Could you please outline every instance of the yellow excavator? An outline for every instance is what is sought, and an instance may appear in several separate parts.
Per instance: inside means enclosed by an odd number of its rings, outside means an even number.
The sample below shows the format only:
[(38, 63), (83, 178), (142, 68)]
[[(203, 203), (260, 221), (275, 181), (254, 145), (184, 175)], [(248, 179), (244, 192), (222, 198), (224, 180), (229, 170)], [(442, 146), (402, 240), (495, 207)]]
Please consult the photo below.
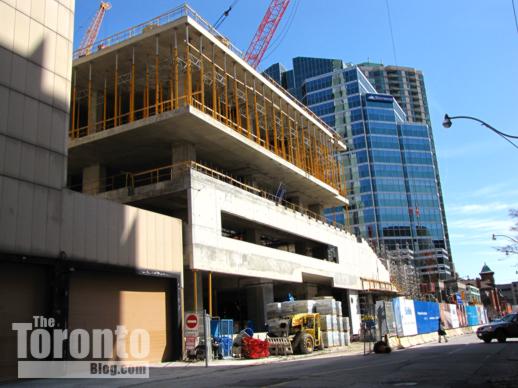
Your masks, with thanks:
[(268, 336), (272, 338), (287, 338), (291, 344), (291, 347), (294, 353), (298, 353), (307, 354), (312, 352), (316, 349), (323, 350), (324, 346), (320, 324), (320, 314), (316, 313), (301, 313), (288, 317), (269, 321)]

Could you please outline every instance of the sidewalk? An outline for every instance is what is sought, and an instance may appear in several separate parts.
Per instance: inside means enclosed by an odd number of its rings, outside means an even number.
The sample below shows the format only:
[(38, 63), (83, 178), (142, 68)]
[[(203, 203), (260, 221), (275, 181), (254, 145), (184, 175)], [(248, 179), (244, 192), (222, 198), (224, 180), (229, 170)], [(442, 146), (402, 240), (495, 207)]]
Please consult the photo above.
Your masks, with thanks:
[[(302, 354), (283, 356), (270, 356), (266, 358), (258, 359), (234, 359), (213, 360), (209, 361), (209, 367), (220, 367), (227, 366), (236, 367), (258, 365), (282, 362), (289, 362), (304, 359), (326, 358), (359, 354), (363, 354), (364, 344), (363, 342), (354, 342), (347, 346), (328, 348), (322, 351), (315, 351), (310, 354)], [(205, 361), (194, 361), (190, 362), (186, 361), (177, 361), (175, 362), (164, 363), (149, 365), (153, 368), (205, 368)]]

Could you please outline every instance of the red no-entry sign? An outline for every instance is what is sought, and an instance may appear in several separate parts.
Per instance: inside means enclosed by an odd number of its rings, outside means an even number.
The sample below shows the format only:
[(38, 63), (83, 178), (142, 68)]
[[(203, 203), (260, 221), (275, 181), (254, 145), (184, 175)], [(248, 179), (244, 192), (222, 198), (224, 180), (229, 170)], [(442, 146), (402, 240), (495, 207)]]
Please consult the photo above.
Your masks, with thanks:
[(186, 327), (189, 329), (193, 330), (197, 328), (198, 324), (198, 318), (196, 314), (188, 314), (186, 318)]

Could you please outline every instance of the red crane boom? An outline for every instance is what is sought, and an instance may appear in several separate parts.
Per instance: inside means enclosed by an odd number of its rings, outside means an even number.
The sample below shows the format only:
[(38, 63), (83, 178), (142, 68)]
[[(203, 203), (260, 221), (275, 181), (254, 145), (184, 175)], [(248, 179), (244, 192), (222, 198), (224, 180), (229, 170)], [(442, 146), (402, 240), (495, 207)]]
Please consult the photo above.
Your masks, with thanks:
[(290, 0), (272, 0), (255, 34), (253, 39), (244, 56), (244, 58), (252, 67), (257, 68), (263, 57), (280, 22), (289, 4)]
[(100, 6), (88, 28), (84, 36), (78, 49), (81, 56), (89, 54), (94, 43), (98, 35), (101, 24), (107, 10), (111, 9), (111, 5), (109, 2), (105, 2), (101, 1)]

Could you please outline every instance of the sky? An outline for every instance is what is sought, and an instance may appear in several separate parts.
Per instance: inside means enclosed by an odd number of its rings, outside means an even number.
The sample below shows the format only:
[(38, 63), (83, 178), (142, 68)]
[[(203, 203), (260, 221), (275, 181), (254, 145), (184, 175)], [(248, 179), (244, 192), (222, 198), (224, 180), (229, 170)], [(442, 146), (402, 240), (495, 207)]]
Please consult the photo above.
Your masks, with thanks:
[[(488, 129), (470, 120), (454, 120), (451, 129), (442, 128), (443, 114), (475, 116), (504, 132), (518, 136), (518, 33), (511, 0), (292, 0), (260, 67), (264, 68), (279, 61), (290, 68), (292, 58), (298, 56), (336, 58), (353, 63), (372, 61), (417, 68), (424, 74), (454, 261), (458, 274), (463, 277), (476, 277), (485, 263), (494, 271), (497, 284), (518, 281), (518, 255), (501, 254), (495, 248), (506, 244), (506, 238), (491, 239), (492, 233), (515, 236), (509, 229), (513, 223), (508, 214), (509, 208), (518, 208), (518, 150)], [(246, 50), (271, 0), (192, 0), (188, 4), (212, 25), (234, 1), (234, 9), (218, 29), (239, 48)], [(177, 0), (111, 0), (112, 8), (107, 13), (100, 31), (99, 39), (153, 18), (183, 3)], [(99, 5), (99, 0), (76, 0), (75, 27), (75, 46), (81, 40)]]

